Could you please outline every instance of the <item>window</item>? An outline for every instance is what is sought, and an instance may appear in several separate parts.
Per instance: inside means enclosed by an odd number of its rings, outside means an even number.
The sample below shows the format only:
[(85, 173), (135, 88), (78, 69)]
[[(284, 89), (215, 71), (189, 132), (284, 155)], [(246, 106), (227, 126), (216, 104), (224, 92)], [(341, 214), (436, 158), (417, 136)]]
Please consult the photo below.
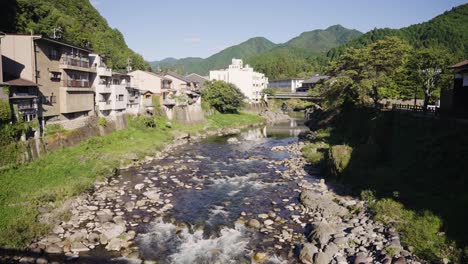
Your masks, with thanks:
[(50, 59), (53, 60), (59, 60), (60, 58), (60, 56), (58, 50), (54, 48), (51, 48), (50, 53)]
[(121, 94), (119, 95), (118, 96), (118, 101), (123, 101), (124, 100), (124, 96), (125, 95)]
[(40, 71), (38, 70), (36, 70), (36, 78), (40, 78)]
[(61, 73), (59, 72), (50, 72), (50, 76), (51, 80), (55, 81), (59, 81), (61, 78)]
[(52, 95), (53, 96), (43, 96), (42, 99), (42, 103), (45, 104), (52, 105), (50, 104), (55, 104), (56, 102), (56, 96)]

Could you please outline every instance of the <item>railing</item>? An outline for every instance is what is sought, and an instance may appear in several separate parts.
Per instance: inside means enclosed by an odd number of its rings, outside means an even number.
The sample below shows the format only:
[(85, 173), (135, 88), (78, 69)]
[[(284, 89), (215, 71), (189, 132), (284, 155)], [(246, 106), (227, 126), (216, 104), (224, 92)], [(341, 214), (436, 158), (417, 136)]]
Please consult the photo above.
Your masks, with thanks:
[(90, 88), (90, 82), (87, 80), (64, 80), (64, 86), (67, 87), (71, 87), (86, 88)]
[(393, 104), (392, 106), (392, 110), (397, 111), (401, 111), (420, 112), (432, 113), (436, 113), (438, 112), (438, 108), (436, 106), (428, 105), (426, 111), (424, 111), (424, 107), (423, 106), (415, 105)]
[(163, 101), (163, 105), (175, 105), (176, 103), (175, 99), (164, 99)]
[(37, 107), (37, 105), (35, 104), (17, 104), (18, 110), (23, 110), (36, 109)]
[(101, 100), (98, 102), (103, 103), (107, 104), (105, 105), (110, 105), (111, 104), (111, 100)]
[(11, 94), (12, 96), (10, 97), (20, 97), (29, 96), (27, 97), (32, 96), (36, 96), (38, 95), (34, 93), (20, 92), (22, 93), (15, 92)]
[(90, 65), (89, 60), (80, 58), (76, 58), (71, 56), (63, 56), (62, 61), (63, 64), (68, 65), (85, 68), (90, 68)]

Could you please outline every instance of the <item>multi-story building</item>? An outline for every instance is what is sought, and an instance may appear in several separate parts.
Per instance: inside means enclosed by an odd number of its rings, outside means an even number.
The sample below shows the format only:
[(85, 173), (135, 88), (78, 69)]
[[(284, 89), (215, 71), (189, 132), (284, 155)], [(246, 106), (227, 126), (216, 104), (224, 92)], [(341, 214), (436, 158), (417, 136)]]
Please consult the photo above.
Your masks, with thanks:
[(282, 92), (296, 92), (297, 89), (301, 87), (304, 80), (305, 79), (283, 79), (279, 80), (275, 80), (269, 81), (268, 86), (268, 88), (278, 89)]
[(88, 57), (91, 51), (87, 49), (60, 41), (36, 35), (22, 35), (6, 34), (2, 41), (3, 63), (3, 71), (12, 76), (35, 83), (38, 87), (41, 104), (39, 108), (39, 117), (44, 123), (50, 121), (72, 120), (76, 118), (90, 115), (94, 113), (94, 91), (92, 84), (96, 75), (96, 68), (90, 62)]
[(184, 78), (190, 81), (194, 84), (195, 89), (202, 90), (205, 88), (204, 85), (208, 80), (209, 82), (209, 77), (206, 77), (199, 75), (195, 73), (192, 73), (188, 75)]
[(329, 76), (316, 74), (310, 78), (302, 82), (302, 86), (296, 89), (297, 92), (306, 92), (312, 89), (319, 83), (327, 80), (330, 78)]
[[(173, 92), (172, 85), (173, 81), (171, 79), (155, 73), (139, 70), (134, 71), (129, 73), (132, 78), (132, 82), (138, 87), (139, 91), (146, 94), (145, 96), (148, 97), (148, 92), (152, 93), (152, 96), (159, 96), (161, 101), (159, 102), (163, 104), (168, 102), (168, 95)], [(146, 102), (149, 100), (145, 100)]]
[(90, 54), (90, 60), (96, 69), (97, 76), (94, 80), (93, 87), (95, 88), (96, 100), (96, 107), (99, 116), (105, 117), (112, 116), (126, 112), (134, 113), (134, 114), (138, 113), (139, 103), (139, 94), (135, 88), (131, 84), (131, 77), (127, 74), (114, 72), (106, 66), (105, 58), (97, 54)]
[(253, 68), (248, 65), (243, 66), (243, 61), (240, 59), (232, 59), (232, 63), (227, 69), (217, 70), (210, 71), (210, 80), (219, 80), (227, 82), (236, 85), (242, 92), (246, 97), (248, 102), (258, 102), (262, 97), (262, 93), (263, 89), (267, 88), (268, 82), (268, 77), (267, 79), (263, 73), (255, 72)]

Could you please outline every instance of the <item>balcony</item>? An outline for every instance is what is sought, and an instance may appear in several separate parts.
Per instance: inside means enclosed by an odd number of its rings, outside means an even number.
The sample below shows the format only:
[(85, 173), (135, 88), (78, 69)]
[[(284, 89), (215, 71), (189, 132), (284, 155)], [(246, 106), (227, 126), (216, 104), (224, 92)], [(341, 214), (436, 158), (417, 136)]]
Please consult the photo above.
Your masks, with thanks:
[(110, 77), (112, 76), (112, 69), (108, 68), (104, 66), (98, 66), (97, 69), (97, 73), (99, 76), (103, 76)]
[(168, 106), (172, 106), (176, 105), (176, 103), (175, 99), (164, 99), (163, 101), (163, 105)]
[(81, 71), (91, 72), (95, 73), (96, 72), (96, 68), (91, 66), (88, 59), (86, 58), (79, 58), (67, 55), (66, 56), (62, 56), (62, 59), (60, 63), (59, 68), (63, 69), (67, 69)]
[(101, 83), (99, 84), (95, 87), (96, 89), (96, 93), (103, 94), (110, 94), (112, 91), (110, 83), (104, 84), (105, 83)]
[(111, 110), (112, 108), (111, 100), (100, 100), (98, 103), (99, 110)]
[(66, 91), (75, 91), (88, 92), (86, 91), (92, 92), (91, 82), (90, 84), (89, 80), (64, 80), (63, 83), (64, 88), (65, 86)]

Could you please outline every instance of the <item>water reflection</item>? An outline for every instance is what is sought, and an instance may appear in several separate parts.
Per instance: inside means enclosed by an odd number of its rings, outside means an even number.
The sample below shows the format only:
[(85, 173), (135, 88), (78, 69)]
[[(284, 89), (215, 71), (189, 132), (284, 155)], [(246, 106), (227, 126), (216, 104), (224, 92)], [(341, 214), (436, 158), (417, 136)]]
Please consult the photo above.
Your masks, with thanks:
[(291, 118), (289, 121), (272, 124), (268, 125), (264, 127), (263, 132), (264, 137), (272, 137), (279, 138), (292, 137), (296, 137), (302, 132), (308, 131), (309, 130), (304, 124), (305, 120), (303, 119), (295, 118)]

